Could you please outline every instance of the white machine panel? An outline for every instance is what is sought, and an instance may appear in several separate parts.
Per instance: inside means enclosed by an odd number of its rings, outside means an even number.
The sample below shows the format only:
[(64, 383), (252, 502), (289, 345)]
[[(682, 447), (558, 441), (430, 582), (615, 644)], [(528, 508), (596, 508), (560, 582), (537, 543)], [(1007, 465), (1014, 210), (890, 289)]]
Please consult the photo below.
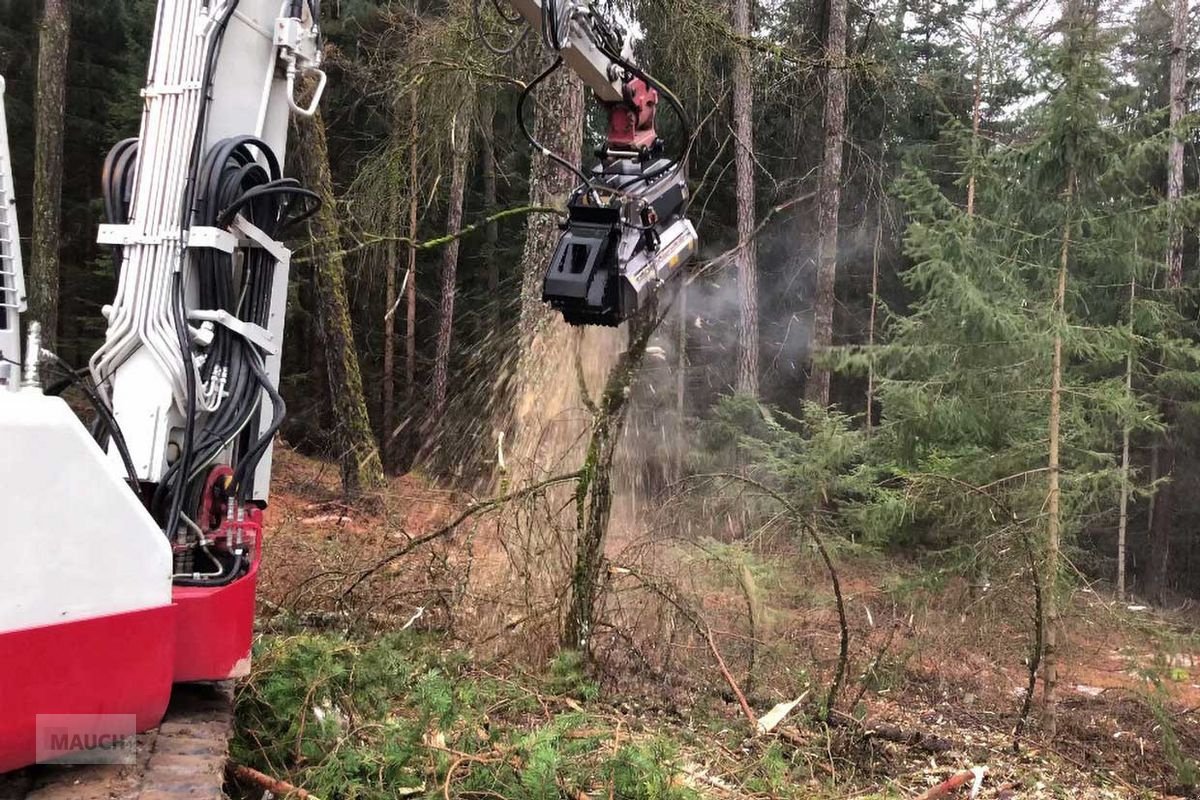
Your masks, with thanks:
[(39, 389), (25, 389), (16, 393), (0, 392), (0, 438), (5, 454), (0, 460), (0, 482), (11, 502), (23, 510), (19, 515), (9, 514), (0, 527), (5, 577), (0, 589), (0, 633), (170, 605), (172, 557), (168, 542), (130, 488), (110, 468), (103, 453), (62, 399), (42, 395)]

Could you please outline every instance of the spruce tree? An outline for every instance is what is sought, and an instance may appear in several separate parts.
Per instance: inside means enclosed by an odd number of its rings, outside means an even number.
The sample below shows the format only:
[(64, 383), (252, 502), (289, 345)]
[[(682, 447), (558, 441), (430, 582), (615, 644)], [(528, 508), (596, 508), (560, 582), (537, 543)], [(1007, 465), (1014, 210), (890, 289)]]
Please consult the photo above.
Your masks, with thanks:
[[(1065, 7), (1058, 43), (1034, 55), (1046, 78), (1044, 99), (1028, 111), (1014, 142), (997, 144), (973, 159), (977, 203), (973, 217), (962, 207), (959, 188), (947, 192), (927, 173), (911, 168), (897, 186), (911, 220), (904, 243), (912, 264), (902, 277), (913, 298), (907, 312), (892, 319), (890, 341), (874, 350), (883, 420), (878, 445), (890, 454), (918, 503), (916, 519), (967, 546), (972, 559), (1008, 564), (1040, 576), (1039, 641), (1042, 645), (1046, 732), (1054, 734), (1055, 651), (1061, 631), (1057, 611), (1069, 598), (1061, 557), (1088, 520), (1115, 513), (1120, 475), (1113, 453), (1123, 429), (1150, 431), (1159, 425), (1153, 403), (1125, 389), (1125, 364), (1130, 348), (1157, 347), (1173, 354), (1177, 375), (1192, 375), (1193, 353), (1174, 307), (1148, 291), (1129, 304), (1129, 281), (1149, 283), (1155, 263), (1137, 255), (1163, 252), (1166, 216), (1140, 171), (1157, 147), (1115, 122), (1107, 62), (1112, 36), (1095, 5), (1074, 0)], [(1011, 555), (1026, 550), (1028, 562)], [(960, 124), (952, 133), (964, 140)]]

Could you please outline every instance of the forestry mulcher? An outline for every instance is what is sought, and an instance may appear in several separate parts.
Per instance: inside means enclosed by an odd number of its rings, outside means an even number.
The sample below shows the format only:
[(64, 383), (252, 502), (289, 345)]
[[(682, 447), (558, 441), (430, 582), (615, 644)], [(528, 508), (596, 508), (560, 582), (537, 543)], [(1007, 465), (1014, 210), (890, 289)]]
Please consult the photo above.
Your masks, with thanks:
[[(223, 681), (248, 674), (273, 440), (286, 412), (278, 388), (290, 255), (282, 240), (317, 207), (319, 197), (282, 174), (290, 115), (314, 115), (327, 79), (320, 65), (319, 0), (162, 0), (157, 7), (140, 134), (115, 146), (104, 163), (103, 202), (107, 217), (96, 238), (112, 252), (117, 294), (105, 308), (106, 339), (84, 369), (73, 369), (42, 343), (36, 320), (28, 320), (23, 354), (19, 322), (26, 302), (8, 149), (0, 101), (0, 482), (8, 499), (0, 523), (5, 578), (0, 583), (0, 773), (39, 761), (39, 732), (47, 715), (75, 715), (72, 742), (102, 741), (114, 714), (141, 732), (162, 723), (174, 684)], [(584, 172), (558, 153), (541, 152), (579, 176), (560, 241), (545, 272), (544, 299), (573, 324), (615, 325), (639, 313), (696, 250), (696, 232), (685, 216), (688, 194), (683, 155), (668, 156), (655, 128), (655, 108), (664, 96), (684, 122), (678, 100), (632, 62), (630, 42), (619, 23), (589, 3), (560, 0), (513, 0), (513, 6), (553, 53), (554, 63), (523, 91), (521, 102), (551, 71), (565, 65), (579, 74), (608, 113), (608, 134), (597, 164)], [(89, 429), (58, 395), (71, 385), (81, 389), (95, 412)], [(187, 704), (173, 734), (188, 737)]]

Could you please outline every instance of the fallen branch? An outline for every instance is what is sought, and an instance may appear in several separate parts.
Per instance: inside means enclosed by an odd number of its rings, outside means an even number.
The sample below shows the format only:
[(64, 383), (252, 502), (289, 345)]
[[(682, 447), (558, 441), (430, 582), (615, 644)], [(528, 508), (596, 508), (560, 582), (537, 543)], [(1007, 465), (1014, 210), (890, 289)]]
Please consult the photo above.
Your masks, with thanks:
[(719, 670), (738, 702), (749, 723), (752, 734), (759, 730), (758, 720), (736, 680), (729, 670), (716, 644), (711, 627), (703, 617), (676, 597), (670, 592), (630, 567), (622, 567), (628, 575), (675, 608), (695, 629), (705, 640), (718, 665)]
[(961, 771), (950, 778), (920, 794), (913, 800), (934, 800), (945, 797), (970, 782), (974, 783), (971, 798), (976, 796), (983, 777), (986, 771), (986, 767), (975, 767), (971, 769)]
[(834, 711), (829, 715), (828, 722), (831, 726), (854, 727), (863, 739), (879, 739), (934, 754), (952, 750), (955, 746), (953, 742), (937, 735), (918, 730), (906, 730), (890, 723), (868, 720), (861, 722), (853, 717), (842, 712)]
[(227, 767), (227, 771), (238, 781), (252, 784), (284, 800), (288, 798), (295, 798), (295, 800), (321, 800), (317, 796), (310, 793), (305, 790), (285, 781), (273, 778), (250, 767), (230, 762)]
[(833, 588), (839, 620), (840, 632), (839, 657), (834, 676), (829, 687), (822, 712), (826, 719), (834, 710), (838, 695), (848, 666), (850, 637), (845, 605), (839, 578), (823, 539), (814, 526), (806, 520), (790, 501), (768, 486), (754, 479), (733, 473), (711, 473), (688, 476), (683, 480), (710, 480), (719, 478), (740, 482), (770, 497), (783, 507), (797, 524), (801, 526), (813, 541), (824, 563)]
[(730, 672), (716, 644), (710, 627), (706, 625), (705, 632), (708, 645), (718, 665), (719, 669), (738, 701), (752, 729), (757, 731), (759, 727), (758, 719), (749, 705), (747, 699)]
[(420, 547), (448, 535), (469, 518), (542, 491), (556, 485), (577, 481), (582, 477), (582, 472), (573, 472), (541, 481), (516, 491), (497, 496), (470, 506), (447, 524), (432, 532), (411, 540), (402, 547), (389, 554), (372, 566), (362, 571), (344, 591), (342, 595), (343, 599), (350, 595), (362, 583), (385, 567)]

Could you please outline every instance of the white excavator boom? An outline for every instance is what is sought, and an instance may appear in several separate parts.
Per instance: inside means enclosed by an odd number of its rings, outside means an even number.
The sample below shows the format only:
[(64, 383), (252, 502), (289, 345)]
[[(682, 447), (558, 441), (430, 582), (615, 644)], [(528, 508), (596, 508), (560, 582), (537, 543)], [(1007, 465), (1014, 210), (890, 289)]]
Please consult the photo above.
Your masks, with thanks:
[(11, 157), (7, 129), (4, 98), (5, 80), (0, 75), (0, 391), (5, 389), (16, 390), (20, 383), (20, 315), (26, 308), (26, 300)]

